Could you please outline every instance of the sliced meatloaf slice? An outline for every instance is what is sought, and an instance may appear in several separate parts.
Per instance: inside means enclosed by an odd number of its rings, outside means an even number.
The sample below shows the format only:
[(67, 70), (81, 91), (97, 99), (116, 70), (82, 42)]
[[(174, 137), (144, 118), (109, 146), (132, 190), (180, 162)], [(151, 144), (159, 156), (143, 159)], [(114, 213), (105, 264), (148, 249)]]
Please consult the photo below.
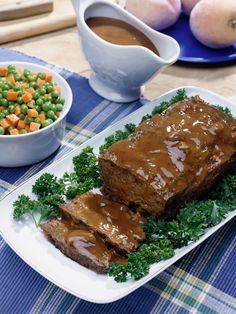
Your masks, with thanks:
[(136, 209), (142, 213), (150, 214), (155, 218), (162, 216), (167, 217), (174, 216), (176, 210), (182, 202), (200, 196), (209, 189), (218, 177), (236, 165), (236, 120), (208, 104), (197, 96), (178, 103), (161, 114), (157, 115), (141, 124), (129, 138), (115, 143), (99, 157), (100, 172), (103, 183), (102, 192), (111, 199), (125, 204)]
[(99, 194), (94, 194), (90, 192), (77, 197), (69, 203), (64, 205), (61, 205), (60, 208), (62, 215), (66, 220), (70, 219), (75, 223), (82, 223), (86, 225), (91, 229), (102, 235), (108, 243), (114, 247), (119, 251), (123, 253), (128, 253), (135, 250), (145, 238), (145, 235), (141, 225), (143, 221), (141, 216), (130, 211), (126, 206), (116, 202), (111, 201)]
[(103, 273), (107, 271), (108, 265), (112, 258), (113, 253), (106, 245), (103, 240), (99, 235), (88, 229), (83, 226), (78, 226), (69, 221), (57, 220), (55, 219), (40, 225), (41, 228), (45, 234), (49, 239), (61, 252), (75, 261), (89, 269), (99, 273)]

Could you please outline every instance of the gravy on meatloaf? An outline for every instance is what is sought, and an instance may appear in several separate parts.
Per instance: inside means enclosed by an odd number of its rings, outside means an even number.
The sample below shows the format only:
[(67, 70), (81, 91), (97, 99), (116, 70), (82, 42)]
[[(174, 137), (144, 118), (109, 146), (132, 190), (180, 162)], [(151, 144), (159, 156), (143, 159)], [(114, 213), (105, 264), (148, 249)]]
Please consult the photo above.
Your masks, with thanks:
[(72, 219), (76, 223), (82, 223), (88, 226), (93, 230), (104, 236), (109, 243), (116, 246), (120, 251), (130, 252), (138, 248), (139, 242), (144, 241), (145, 235), (141, 225), (143, 221), (140, 215), (135, 214), (128, 209), (125, 205), (115, 202), (110, 201), (101, 194), (86, 193), (85, 194), (77, 197), (69, 203), (61, 206), (62, 215), (68, 219)]

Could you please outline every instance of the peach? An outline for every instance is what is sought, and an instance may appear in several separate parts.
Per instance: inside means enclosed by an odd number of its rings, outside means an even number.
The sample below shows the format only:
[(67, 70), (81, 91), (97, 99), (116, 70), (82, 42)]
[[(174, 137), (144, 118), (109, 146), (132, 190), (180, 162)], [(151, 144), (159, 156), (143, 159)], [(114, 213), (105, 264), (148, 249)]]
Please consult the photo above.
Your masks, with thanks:
[(200, 0), (182, 0), (182, 8), (184, 13), (188, 15), (190, 15), (191, 12), (193, 8)]
[(236, 42), (236, 0), (201, 0), (193, 9), (190, 16), (190, 27), (194, 36), (203, 44), (209, 47), (214, 48), (222, 48), (227, 47), (231, 45)]
[(157, 30), (161, 30), (166, 28), (174, 24), (178, 19), (181, 12), (181, 0), (126, 0), (126, 9), (145, 23), (151, 27)]

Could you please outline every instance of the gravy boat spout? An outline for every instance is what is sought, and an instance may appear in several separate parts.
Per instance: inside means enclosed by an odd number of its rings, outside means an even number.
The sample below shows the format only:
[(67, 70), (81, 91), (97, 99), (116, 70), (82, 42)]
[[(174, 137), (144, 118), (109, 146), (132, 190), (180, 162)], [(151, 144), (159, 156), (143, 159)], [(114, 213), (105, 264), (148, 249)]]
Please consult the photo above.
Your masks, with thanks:
[[(118, 5), (106, 0), (73, 0), (73, 4), (76, 12), (78, 27), (83, 51), (93, 71), (89, 79), (90, 86), (100, 95), (105, 98), (117, 102), (130, 102), (136, 100), (141, 96), (143, 84), (149, 80), (160, 71), (164, 68), (172, 64), (178, 59), (180, 51), (178, 43), (172, 38), (152, 29)], [(117, 45), (104, 40), (93, 32), (86, 23), (86, 20), (93, 17), (104, 17), (116, 19), (126, 22), (141, 32), (149, 38), (159, 52), (159, 56), (144, 46), (138, 45)]]

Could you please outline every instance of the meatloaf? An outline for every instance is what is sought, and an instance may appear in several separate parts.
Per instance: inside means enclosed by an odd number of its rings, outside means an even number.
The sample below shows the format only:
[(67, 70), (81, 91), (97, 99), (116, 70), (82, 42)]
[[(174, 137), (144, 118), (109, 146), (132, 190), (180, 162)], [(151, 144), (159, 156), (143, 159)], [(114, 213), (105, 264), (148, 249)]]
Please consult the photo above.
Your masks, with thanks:
[(120, 141), (114, 144), (99, 157), (100, 172), (103, 183), (102, 192), (111, 199), (123, 203), (141, 212), (154, 217), (169, 217), (176, 214), (176, 210), (182, 202), (200, 196), (209, 189), (219, 176), (236, 165), (236, 120), (203, 101), (200, 97), (196, 96), (176, 104), (161, 114), (155, 116), (140, 125), (128, 139)]
[(60, 206), (61, 214), (64, 219), (71, 220), (75, 223), (82, 223), (95, 232), (100, 234), (105, 240), (107, 242), (118, 251), (122, 253), (128, 253), (134, 251), (141, 243), (145, 239), (145, 235), (142, 226), (143, 219), (139, 214), (135, 214), (124, 205), (119, 203), (110, 201), (102, 195), (89, 192), (73, 199), (70, 203)]
[(81, 225), (76, 225), (72, 222), (64, 220), (54, 219), (50, 221), (40, 225), (41, 228), (46, 235), (53, 244), (64, 254), (87, 268), (96, 272), (103, 273), (107, 271), (108, 265), (110, 261), (117, 261), (124, 264), (124, 258), (120, 257), (114, 251), (107, 247), (102, 238), (96, 233)]

